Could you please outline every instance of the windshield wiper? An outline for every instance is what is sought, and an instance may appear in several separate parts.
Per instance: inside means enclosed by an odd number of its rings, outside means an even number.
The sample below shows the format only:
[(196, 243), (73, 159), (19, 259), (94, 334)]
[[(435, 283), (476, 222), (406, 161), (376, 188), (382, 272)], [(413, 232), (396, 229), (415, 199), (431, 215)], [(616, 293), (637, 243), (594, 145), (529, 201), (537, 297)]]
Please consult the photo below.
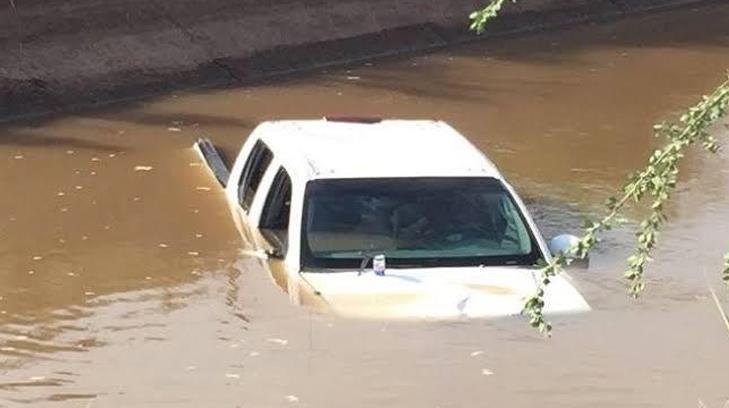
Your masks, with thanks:
[(372, 259), (373, 259), (375, 255), (371, 252), (360, 251), (360, 256), (362, 256), (362, 260), (358, 271), (358, 276), (361, 276), (364, 271), (364, 270)]

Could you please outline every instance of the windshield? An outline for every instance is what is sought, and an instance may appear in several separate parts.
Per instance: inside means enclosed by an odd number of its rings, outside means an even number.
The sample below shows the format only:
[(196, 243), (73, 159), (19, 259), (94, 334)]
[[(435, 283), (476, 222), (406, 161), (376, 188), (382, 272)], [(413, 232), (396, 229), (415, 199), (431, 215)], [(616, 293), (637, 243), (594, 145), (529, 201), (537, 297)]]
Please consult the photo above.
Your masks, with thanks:
[(327, 179), (311, 181), (307, 186), (302, 234), (302, 259), (304, 267), (335, 268), (359, 268), (363, 258), (381, 253), (386, 255), (388, 267), (464, 266), (481, 265), (533, 265), (540, 256), (533, 237), (512, 197), (500, 181), (492, 178), (472, 178)]

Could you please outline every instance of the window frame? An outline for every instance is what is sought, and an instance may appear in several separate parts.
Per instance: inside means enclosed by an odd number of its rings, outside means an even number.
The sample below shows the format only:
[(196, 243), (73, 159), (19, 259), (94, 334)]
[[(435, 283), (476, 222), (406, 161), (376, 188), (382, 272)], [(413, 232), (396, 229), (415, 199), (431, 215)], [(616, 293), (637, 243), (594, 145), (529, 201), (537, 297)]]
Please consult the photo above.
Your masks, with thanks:
[[(243, 165), (238, 183), (237, 194), (238, 203), (245, 212), (249, 213), (258, 191), (259, 191), (264, 177), (274, 160), (274, 153), (262, 139), (257, 139)], [(255, 168), (259, 170), (257, 178), (256, 185), (251, 188), (252, 177)], [(261, 165), (265, 163), (261, 169)]]
[[(275, 248), (280, 251), (282, 256), (287, 255), (289, 244), (289, 231), (292, 224), (293, 181), (289, 173), (284, 166), (279, 166), (268, 188), (258, 222), (258, 229), (266, 240)], [(286, 215), (282, 228), (272, 228), (270, 224), (274, 219), (270, 212), (275, 204), (280, 204), (276, 209), (279, 214), (275, 214), (276, 221), (280, 221), (282, 210)], [(288, 195), (288, 200), (284, 200), (282, 204), (280, 194)], [(279, 200), (279, 203), (274, 203), (275, 198)], [(289, 192), (284, 192), (287, 186)]]

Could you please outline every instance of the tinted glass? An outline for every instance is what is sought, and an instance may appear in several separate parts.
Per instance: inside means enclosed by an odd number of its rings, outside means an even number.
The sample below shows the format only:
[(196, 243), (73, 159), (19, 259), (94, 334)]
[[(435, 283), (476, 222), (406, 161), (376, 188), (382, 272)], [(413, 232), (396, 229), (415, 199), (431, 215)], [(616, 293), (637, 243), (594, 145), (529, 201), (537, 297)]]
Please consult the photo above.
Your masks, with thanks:
[(273, 247), (279, 250), (282, 255), (286, 254), (288, 246), (288, 230), (290, 214), (291, 194), (291, 181), (285, 169), (281, 168), (277, 173), (268, 194), (259, 225), (262, 233)]
[(286, 171), (282, 167), (278, 172), (275, 178), (267, 198), (260, 224), (261, 228), (284, 230), (288, 228), (289, 221), (291, 194), (291, 181)]
[(239, 191), (239, 200), (241, 205), (245, 210), (249, 209), (262, 178), (271, 162), (273, 157), (272, 153), (264, 143), (259, 140), (254, 146), (244, 166), (243, 172), (241, 177)]
[(359, 267), (364, 255), (380, 253), (386, 254), (388, 266), (400, 267), (534, 264), (540, 255), (533, 237), (511, 195), (498, 180), (490, 178), (437, 178), (395, 179), (340, 179), (311, 181), (307, 187), (302, 243), (304, 266), (343, 268)]

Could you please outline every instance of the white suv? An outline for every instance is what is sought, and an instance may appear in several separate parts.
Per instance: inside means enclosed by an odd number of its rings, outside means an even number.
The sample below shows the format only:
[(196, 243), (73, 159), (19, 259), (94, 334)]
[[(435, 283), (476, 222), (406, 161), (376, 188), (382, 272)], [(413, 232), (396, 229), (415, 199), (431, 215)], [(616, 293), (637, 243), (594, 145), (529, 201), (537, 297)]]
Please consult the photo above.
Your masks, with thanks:
[[(259, 125), (246, 141), (229, 174), (209, 141), (202, 138), (196, 145), (222, 184), (241, 235), (253, 248), (267, 254), (267, 263), (294, 302), (324, 305), (339, 314), (372, 317), (475, 317), (520, 314), (525, 298), (535, 293), (538, 260), (551, 258), (548, 248), (521, 200), (491, 162), (451, 126), (439, 121), (418, 121), (342, 118), (334, 119), (266, 122)], [(578, 312), (590, 310), (588, 304), (571, 284), (568, 274), (554, 278), (546, 293), (546, 312)], [(563, 237), (554, 243), (570, 242)]]

